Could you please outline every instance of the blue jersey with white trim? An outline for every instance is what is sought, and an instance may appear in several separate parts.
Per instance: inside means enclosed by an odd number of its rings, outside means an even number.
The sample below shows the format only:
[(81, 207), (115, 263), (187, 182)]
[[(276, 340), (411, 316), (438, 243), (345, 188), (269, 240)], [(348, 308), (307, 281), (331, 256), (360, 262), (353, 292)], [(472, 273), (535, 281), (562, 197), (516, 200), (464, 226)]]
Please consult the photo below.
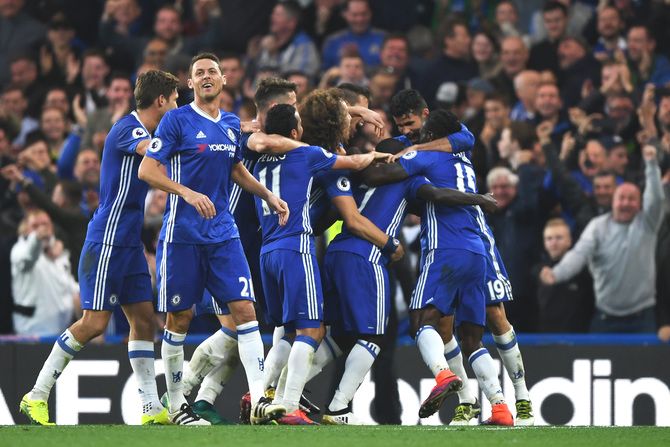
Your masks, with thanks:
[(99, 205), (88, 225), (86, 240), (108, 245), (132, 247), (141, 245), (141, 231), (143, 220), (145, 199), (149, 186), (138, 178), (138, 168), (142, 158), (135, 151), (139, 142), (150, 138), (150, 134), (140, 121), (136, 111), (132, 113), (123, 117), (113, 125), (105, 141), (101, 164)]
[[(421, 218), (421, 233), (426, 242), (425, 250), (450, 248), (467, 250), (484, 255), (486, 254), (482, 239), (480, 224), (477, 219), (475, 208), (470, 206), (448, 206), (427, 202), (424, 207)], [(433, 151), (410, 151), (398, 160), (409, 175), (424, 175), (437, 187), (456, 189), (463, 192), (476, 193), (476, 187), (475, 174), (469, 159), (470, 151), (455, 154)]]
[[(253, 194), (243, 190), (239, 185), (233, 182), (231, 186), (229, 209), (233, 215), (239, 231), (241, 235), (245, 234), (248, 238), (258, 234), (259, 224), (256, 214), (254, 198)], [(251, 133), (243, 133), (241, 139), (241, 145), (242, 162), (249, 172), (253, 173), (254, 168), (260, 156), (260, 154), (251, 150), (246, 146)], [(246, 240), (242, 237), (243, 242)]]
[(336, 155), (319, 147), (311, 146), (303, 146), (281, 155), (264, 154), (260, 157), (254, 169), (253, 176), (288, 204), (290, 211), (288, 222), (283, 226), (279, 225), (278, 216), (270, 210), (264, 200), (255, 197), (256, 212), (261, 225), (263, 236), (263, 245), (261, 249), (261, 254), (277, 249), (287, 249), (304, 253), (314, 253), (314, 246), (309, 207), (310, 193), (314, 175), (318, 172), (331, 169), (337, 159)]
[(320, 172), (315, 175), (310, 198), (310, 207), (309, 211), (312, 222), (318, 222), (318, 220), (325, 216), (331, 207), (331, 202), (333, 198), (341, 196), (353, 196), (348, 170), (330, 170)]
[(202, 218), (195, 209), (176, 194), (169, 194), (160, 235), (160, 239), (167, 242), (191, 244), (210, 244), (223, 242), (239, 236), (238, 230), (229, 208), (231, 185), (231, 173), (233, 166), (241, 161), (240, 138), (240, 122), (238, 117), (233, 114), (221, 111), (218, 118), (213, 118), (192, 103), (166, 113), (159, 125), (147, 152), (147, 156), (156, 159), (167, 166), (167, 174), (172, 180), (209, 197), (216, 209), (216, 215), (211, 219)]
[[(373, 188), (368, 187), (362, 184), (356, 187), (354, 193), (358, 206), (359, 212), (383, 231), (390, 236), (395, 237), (407, 213), (407, 202), (416, 198), (416, 193), (420, 187), (430, 183), (424, 176), (412, 176), (402, 181)], [(344, 227), (341, 233), (337, 235), (328, 247), (328, 251), (344, 251), (357, 254), (376, 264), (388, 263), (388, 259), (383, 258), (380, 249), (370, 242), (355, 235)]]

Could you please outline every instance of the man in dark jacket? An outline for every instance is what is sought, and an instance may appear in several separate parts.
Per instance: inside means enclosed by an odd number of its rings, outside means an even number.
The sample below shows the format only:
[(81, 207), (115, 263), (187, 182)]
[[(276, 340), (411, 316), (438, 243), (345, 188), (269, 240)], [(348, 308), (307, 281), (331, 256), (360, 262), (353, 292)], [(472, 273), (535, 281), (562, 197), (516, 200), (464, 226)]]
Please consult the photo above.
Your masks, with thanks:
[[(538, 327), (538, 332), (588, 332), (589, 327), (593, 312), (594, 301), (593, 294), (593, 281), (586, 268), (568, 282), (549, 286), (537, 281)], [(563, 219), (556, 218), (548, 221), (545, 226), (543, 235), (545, 252), (542, 261), (533, 270), (533, 276), (537, 278), (542, 267), (547, 266), (553, 267), (571, 247), (572, 241), (569, 227)]]

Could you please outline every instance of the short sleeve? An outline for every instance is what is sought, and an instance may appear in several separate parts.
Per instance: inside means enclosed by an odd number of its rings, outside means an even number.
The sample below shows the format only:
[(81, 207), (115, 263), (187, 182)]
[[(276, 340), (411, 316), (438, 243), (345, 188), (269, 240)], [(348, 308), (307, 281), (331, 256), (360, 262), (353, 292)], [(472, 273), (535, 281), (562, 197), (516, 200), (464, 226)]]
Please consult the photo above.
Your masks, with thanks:
[(138, 143), (144, 140), (150, 139), (150, 136), (144, 128), (136, 123), (133, 124), (125, 125), (124, 127), (119, 129), (116, 145), (116, 149), (129, 154), (135, 154)]
[(347, 175), (347, 171), (337, 170), (331, 170), (327, 171), (324, 171), (316, 177), (316, 180), (326, 193), (330, 200), (331, 198), (342, 196), (349, 196), (353, 197), (351, 182)]
[(337, 159), (338, 156), (322, 148), (313, 146), (304, 147), (304, 152), (310, 171), (313, 174), (323, 171), (331, 170)]
[(453, 153), (468, 151), (472, 150), (475, 140), (474, 136), (467, 127), (463, 124), (461, 124), (461, 130), (446, 137), (451, 145)]
[(407, 197), (412, 200), (418, 199), (417, 194), (418, 191), (422, 186), (432, 184), (425, 176), (419, 175), (415, 175), (417, 176), (413, 176), (406, 180), (407, 184), (407, 188), (406, 192)]
[(165, 165), (175, 152), (176, 153), (181, 141), (181, 132), (174, 111), (168, 111), (161, 120), (156, 130), (155, 135), (147, 149), (146, 156), (157, 160)]
[(410, 176), (422, 174), (426, 172), (427, 168), (433, 161), (433, 154), (429, 152), (410, 151), (403, 155), (398, 161), (400, 164)]

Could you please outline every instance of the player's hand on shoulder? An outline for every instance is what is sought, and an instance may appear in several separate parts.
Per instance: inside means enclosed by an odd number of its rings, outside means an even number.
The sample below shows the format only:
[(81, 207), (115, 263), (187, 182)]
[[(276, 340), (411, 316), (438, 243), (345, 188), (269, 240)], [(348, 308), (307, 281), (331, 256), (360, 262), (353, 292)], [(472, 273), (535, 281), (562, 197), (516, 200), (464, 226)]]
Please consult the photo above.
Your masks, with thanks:
[(216, 214), (216, 210), (214, 205), (210, 199), (205, 195), (189, 189), (183, 196), (183, 199), (190, 205), (194, 207), (201, 216), (207, 219), (213, 218)]
[(399, 244), (395, 252), (391, 255), (390, 260), (391, 262), (395, 262), (398, 261), (404, 257), (405, 253), (405, 252), (404, 248), (402, 244)]
[(396, 162), (406, 154), (409, 152), (416, 150), (414, 145), (412, 145), (398, 152), (394, 155), (392, 156), (391, 160), (392, 162)]
[(370, 153), (373, 154), (373, 161), (378, 162), (387, 163), (391, 163), (393, 160), (393, 155), (391, 154), (374, 151)]
[(480, 196), (482, 201), (480, 205), (484, 211), (484, 212), (489, 213), (495, 213), (498, 209), (498, 202), (491, 193), (487, 193)]

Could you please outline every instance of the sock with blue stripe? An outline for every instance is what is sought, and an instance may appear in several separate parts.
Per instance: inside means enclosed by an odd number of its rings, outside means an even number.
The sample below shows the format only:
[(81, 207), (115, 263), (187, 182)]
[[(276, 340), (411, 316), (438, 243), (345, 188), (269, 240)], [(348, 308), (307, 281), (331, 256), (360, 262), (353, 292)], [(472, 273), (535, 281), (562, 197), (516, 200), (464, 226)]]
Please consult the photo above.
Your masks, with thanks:
[(186, 335), (173, 332), (165, 329), (161, 349), (161, 353), (164, 366), (166, 383), (169, 402), (169, 407), (168, 412), (173, 413), (178, 412), (183, 403), (187, 403), (183, 393), (183, 378), (184, 356), (183, 346)]
[(344, 372), (328, 408), (332, 412), (339, 411), (347, 408), (380, 352), (380, 347), (374, 343), (363, 340), (358, 340), (346, 359)]
[(449, 369), (447, 361), (444, 355), (444, 347), (441, 336), (438, 333), (434, 327), (427, 325), (422, 327), (417, 331), (416, 342), (425, 363), (436, 378), (442, 370), (447, 370)]
[(256, 404), (260, 398), (264, 396), (264, 364), (265, 364), (263, 344), (259, 330), (257, 321), (252, 321), (247, 323), (237, 326), (238, 346), (240, 359), (244, 367), (248, 383), (252, 405)]
[(313, 362), (314, 354), (317, 349), (319, 344), (311, 337), (304, 335), (297, 335), (293, 344), (288, 360), (286, 382), (283, 399), (283, 403), (286, 407), (287, 413), (291, 413), (299, 408), (299, 401), (306, 383), (309, 371)]
[(154, 415), (160, 413), (162, 406), (159, 401), (155, 377), (155, 369), (154, 362), (155, 358), (153, 341), (136, 340), (128, 341), (128, 353), (129, 359), (137, 385), (138, 391), (142, 406), (142, 414)]
[(469, 362), (478, 380), (481, 389), (491, 404), (494, 405), (505, 402), (495, 364), (486, 348), (481, 348), (470, 355)]
[(221, 364), (230, 353), (237, 350), (237, 335), (235, 331), (224, 327), (222, 327), (200, 344), (195, 350), (189, 363), (185, 368), (184, 381), (184, 395), (189, 396), (193, 388), (200, 385), (208, 374), (216, 367)]
[(450, 370), (462, 380), (463, 385), (460, 391), (458, 391), (459, 403), (465, 403), (474, 404), (476, 401), (476, 397), (469, 384), (469, 380), (463, 363), (463, 356), (455, 337), (452, 336), (451, 340), (444, 345), (444, 354)]
[(509, 331), (501, 335), (493, 335), (494, 342), (496, 343), (498, 352), (502, 360), (503, 365), (515, 388), (515, 396), (516, 400), (530, 400), (528, 389), (525, 380), (525, 371), (521, 353), (517, 342), (516, 335), (512, 326)]
[[(291, 349), (291, 344), (286, 337), (283, 336), (278, 338), (273, 335), (273, 345), (266, 356), (265, 363), (265, 372), (264, 389), (266, 389), (270, 386), (277, 387), (278, 381), (282, 370), (287, 363)], [(284, 333), (283, 328), (275, 328), (275, 334), (278, 332)]]
[(198, 391), (195, 401), (203, 400), (213, 405), (215, 400), (221, 393), (226, 383), (227, 383), (240, 362), (238, 351), (231, 351), (230, 355), (226, 356), (220, 364), (207, 374)]
[(54, 345), (39, 374), (35, 384), (30, 394), (30, 399), (35, 400), (48, 400), (51, 389), (60, 375), (74, 355), (83, 348), (83, 345), (77, 341), (68, 328), (59, 337)]

